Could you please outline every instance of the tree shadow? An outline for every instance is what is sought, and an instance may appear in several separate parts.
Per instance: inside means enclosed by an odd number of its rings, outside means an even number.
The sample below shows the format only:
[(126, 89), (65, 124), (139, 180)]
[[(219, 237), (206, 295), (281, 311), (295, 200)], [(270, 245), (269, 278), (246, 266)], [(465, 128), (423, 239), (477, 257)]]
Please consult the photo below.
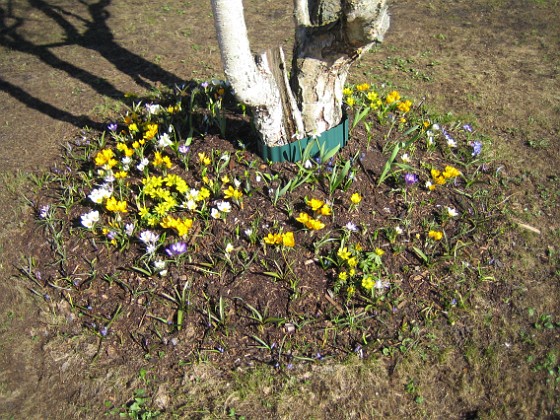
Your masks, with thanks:
[[(132, 78), (139, 86), (149, 89), (157, 82), (165, 84), (180, 84), (184, 82), (180, 78), (121, 46), (116, 42), (108, 24), (110, 13), (106, 10), (112, 0), (101, 0), (91, 3), (85, 0), (79, 0), (79, 3), (87, 8), (89, 16), (84, 17), (56, 5), (52, 5), (44, 0), (29, 0), (29, 5), (43, 14), (57, 27), (63, 30), (65, 40), (56, 43), (38, 44), (29, 40), (19, 32), (26, 20), (15, 15), (13, 9), (13, 0), (9, 0), (6, 6), (0, 6), (0, 45), (12, 50), (32, 55), (51, 67), (64, 72), (70, 77), (88, 85), (99, 94), (117, 99), (123, 98), (125, 93), (117, 88), (109, 81), (87, 70), (58, 57), (52, 50), (63, 46), (76, 46), (95, 51), (112, 64), (121, 72)], [(4, 91), (24, 104), (53, 118), (70, 123), (82, 128), (84, 121), (91, 126), (97, 125), (92, 121), (82, 116), (76, 116), (38, 99), (21, 88), (6, 81), (0, 80), (0, 90)], [(85, 31), (81, 32), (70, 22), (70, 18), (76, 19), (85, 25)]]

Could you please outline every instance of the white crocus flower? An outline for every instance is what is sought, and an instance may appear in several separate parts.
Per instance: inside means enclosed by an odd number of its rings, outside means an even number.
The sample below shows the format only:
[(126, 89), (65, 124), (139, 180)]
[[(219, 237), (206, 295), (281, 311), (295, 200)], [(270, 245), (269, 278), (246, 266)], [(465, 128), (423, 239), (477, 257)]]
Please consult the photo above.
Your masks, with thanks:
[(352, 232), (357, 232), (358, 230), (357, 226), (352, 222), (348, 222), (345, 226), (346, 229)]
[(134, 224), (130, 223), (125, 225), (125, 234), (128, 236), (132, 236), (134, 233), (134, 228), (135, 228)]
[(231, 210), (232, 208), (230, 203), (226, 201), (219, 201), (217, 204), (217, 208), (220, 212), (227, 213), (231, 212)]
[(455, 209), (450, 207), (446, 207), (447, 215), (450, 217), (455, 217), (459, 215), (458, 211)]
[(144, 230), (146, 231), (141, 232), (139, 236), (139, 238), (143, 243), (147, 245), (154, 244), (158, 241), (159, 237), (159, 235), (149, 230)]
[(112, 190), (111, 190), (105, 186), (102, 186), (102, 187), (92, 190), (88, 197), (91, 201), (97, 204), (101, 204), (102, 203), (104, 199), (106, 199), (110, 198), (112, 194)]
[(168, 270), (166, 268), (166, 262), (160, 259), (155, 261), (154, 262), (153, 264), (156, 271), (157, 271), (159, 275), (163, 277), (163, 276), (167, 275)]
[(171, 146), (173, 143), (168, 133), (163, 133), (165, 134), (160, 135), (158, 139), (158, 147), (163, 148)]
[(147, 158), (143, 158), (137, 166), (136, 164), (136, 169), (137, 167), (138, 171), (142, 172), (149, 163), (149, 160)]
[(221, 218), (221, 214), (219, 210), (216, 208), (212, 208), (211, 211), (211, 217), (215, 219), (217, 219)]
[(156, 114), (160, 112), (161, 108), (162, 107), (158, 104), (146, 104), (146, 108), (149, 114), (155, 115)]
[(190, 199), (183, 203), (183, 206), (189, 210), (194, 211), (197, 207), (197, 205), (193, 198)]
[(82, 215), (81, 218), (81, 222), (83, 226), (89, 229), (93, 227), (95, 223), (99, 221), (99, 212), (95, 210), (94, 210)]

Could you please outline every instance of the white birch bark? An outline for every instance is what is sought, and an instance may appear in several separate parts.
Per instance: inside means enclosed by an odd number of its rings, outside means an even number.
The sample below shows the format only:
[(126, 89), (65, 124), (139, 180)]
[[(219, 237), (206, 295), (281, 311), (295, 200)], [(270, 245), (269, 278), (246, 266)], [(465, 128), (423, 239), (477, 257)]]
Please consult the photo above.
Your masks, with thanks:
[(254, 122), (264, 144), (271, 146), (277, 146), (307, 135), (317, 135), (339, 124), (342, 117), (343, 89), (351, 64), (375, 43), (381, 41), (390, 23), (385, 0), (294, 0), (294, 13), (296, 24), (296, 41), (289, 85), (281, 54), (263, 54), (256, 64), (251, 54), (243, 12), (242, 0), (212, 0), (216, 29), (225, 72), (239, 100), (251, 107), (254, 117)]
[(212, 6), (220, 50), (225, 73), (236, 95), (237, 99), (251, 108), (254, 114), (254, 122), (263, 142), (271, 146), (281, 145), (287, 143), (287, 137), (283, 123), (283, 113), (280, 93), (264, 57), (258, 67), (251, 53), (243, 11), (242, 0), (212, 0)]

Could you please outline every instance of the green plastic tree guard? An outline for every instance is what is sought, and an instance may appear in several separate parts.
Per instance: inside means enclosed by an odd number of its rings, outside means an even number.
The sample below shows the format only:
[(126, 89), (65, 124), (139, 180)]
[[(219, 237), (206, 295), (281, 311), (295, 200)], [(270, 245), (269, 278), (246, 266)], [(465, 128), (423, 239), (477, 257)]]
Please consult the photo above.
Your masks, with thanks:
[(283, 146), (269, 147), (263, 144), (259, 143), (259, 153), (262, 158), (267, 161), (278, 162), (296, 162), (302, 160), (306, 148), (311, 144), (310, 149), (309, 157), (314, 157), (321, 151), (327, 152), (339, 146), (341, 150), (346, 144), (348, 140), (348, 119), (345, 115), (342, 122), (338, 125), (324, 132), (317, 137), (307, 137), (288, 144)]

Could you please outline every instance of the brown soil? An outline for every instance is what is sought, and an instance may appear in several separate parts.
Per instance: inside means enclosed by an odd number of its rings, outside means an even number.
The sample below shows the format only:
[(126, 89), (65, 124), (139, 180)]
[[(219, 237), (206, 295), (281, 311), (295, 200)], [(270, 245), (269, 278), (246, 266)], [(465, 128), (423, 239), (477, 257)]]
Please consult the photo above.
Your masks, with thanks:
[[(35, 296), (13, 276), (24, 263), (22, 256), (41, 255), (40, 229), (34, 226), (32, 211), (21, 198), (22, 191), (28, 198), (45, 197), (47, 191), (32, 192), (35, 187), (18, 173), (47, 171), (60, 157), (61, 144), (81, 138), (83, 126), (101, 129), (119, 107), (125, 92), (145, 93), (150, 87), (221, 75), (219, 56), (213, 32), (210, 8), (188, 2), (142, 5), (132, 1), (84, 3), (34, 0), (12, 2), (0, 8), (0, 98), (4, 111), (0, 117), (1, 171), (3, 186), (0, 191), (0, 270), (0, 400), (0, 416), (23, 418), (95, 417), (106, 399), (118, 403), (140, 386), (136, 374), (145, 363), (145, 354), (165, 350), (167, 359), (188, 361), (194, 350), (216, 350), (222, 342), (208, 340), (202, 327), (181, 333), (193, 339), (197, 346), (178, 350), (154, 346), (147, 350), (153, 337), (139, 327), (136, 343), (125, 337), (126, 323), (104, 344), (101, 358), (98, 336), (78, 338), (83, 325), (62, 300), (45, 304), (43, 297)], [(503, 294), (503, 300), (516, 296), (515, 305), (500, 307), (500, 318), (533, 307), (540, 313), (557, 313), (558, 282), (556, 261), (552, 257), (558, 251), (558, 165), (560, 30), (554, 1), (442, 1), (424, 2), (400, 1), (392, 7), (392, 26), (385, 43), (353, 69), (352, 81), (392, 81), (399, 89), (442, 114), (450, 112), (478, 122), (478, 127), (492, 138), (497, 157), (508, 165), (492, 168), (505, 173), (513, 220), (541, 231), (539, 236), (524, 228), (499, 241), (501, 249), (494, 250), (508, 278), (487, 293)], [(280, 42), (289, 43), (291, 30), (291, 7), (270, 2), (246, 1), (246, 9), (255, 51)], [(259, 275), (252, 273), (233, 283), (231, 278), (221, 278), (217, 286), (210, 284), (198, 285), (212, 295), (212, 287), (223, 287), (221, 294), (242, 297), (246, 302), (259, 293), (254, 284)], [(288, 289), (269, 281), (270, 314), (289, 315), (291, 295)], [(80, 305), (102, 304), (101, 294), (118, 293), (119, 285), (108, 285), (106, 291), (85, 289)], [(321, 279), (310, 266), (299, 274), (308, 290), (322, 290)], [(323, 310), (311, 305), (321, 297), (308, 294), (300, 313)], [(247, 363), (238, 363), (240, 354), (232, 352), (226, 366), (245, 368)], [(228, 144), (210, 137), (204, 147), (228, 148)], [(481, 407), (489, 409), (496, 399), (489, 390)], [(476, 412), (479, 407), (467, 402), (456, 413)], [(132, 319), (142, 318), (141, 303), (126, 315)], [(250, 352), (248, 343), (228, 342), (228, 346)], [(275, 360), (261, 360), (262, 352), (252, 351), (251, 360), (268, 363)], [(132, 274), (125, 282), (141, 287), (141, 280)], [(236, 215), (242, 219), (251, 217), (257, 206)], [(241, 317), (232, 323), (243, 329), (249, 321)], [(208, 351), (207, 360), (224, 360), (214, 351)], [(549, 413), (553, 409), (536, 405), (535, 413)], [(181, 373), (168, 371), (169, 379)], [(342, 342), (340, 347), (350, 347), (352, 342)], [(128, 351), (120, 351), (125, 339)], [(107, 267), (118, 263), (106, 260)], [(109, 304), (104, 313), (114, 310)], [(369, 204), (375, 210), (375, 198)]]

